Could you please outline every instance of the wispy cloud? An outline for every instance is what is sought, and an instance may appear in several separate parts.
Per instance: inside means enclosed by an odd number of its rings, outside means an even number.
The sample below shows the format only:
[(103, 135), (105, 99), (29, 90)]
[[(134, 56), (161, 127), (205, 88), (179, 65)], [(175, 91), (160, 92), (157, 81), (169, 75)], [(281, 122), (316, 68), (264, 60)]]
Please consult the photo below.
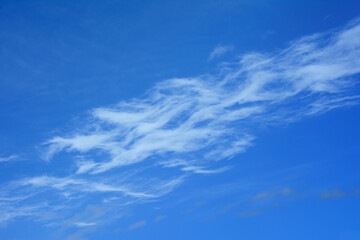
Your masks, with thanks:
[(358, 189), (356, 189), (352, 191), (346, 191), (338, 189), (333, 189), (331, 190), (327, 190), (320, 193), (320, 199), (334, 199), (347, 197), (360, 195), (360, 190)]
[(213, 51), (210, 54), (208, 58), (209, 62), (210, 61), (214, 59), (222, 56), (227, 53), (231, 51), (233, 51), (234, 47), (231, 45), (220, 45), (216, 47), (215, 47)]
[(220, 173), (229, 170), (229, 167), (223, 167), (215, 169), (204, 169), (204, 167), (192, 165), (197, 163), (195, 162), (197, 161), (186, 161), (178, 159), (172, 159), (174, 160), (163, 161), (165, 162), (160, 162), (161, 165), (166, 168), (167, 167), (171, 168), (172, 167), (176, 167), (181, 166), (181, 170), (187, 172), (187, 171), (200, 174), (209, 174)]
[[(264, 125), (276, 125), (300, 120), (305, 117), (322, 114), (333, 109), (358, 104), (360, 97), (354, 86), (358, 83), (354, 76), (360, 72), (360, 21), (354, 21), (343, 29), (323, 34), (317, 34), (292, 42), (289, 47), (279, 52), (265, 54), (261, 53), (244, 54), (237, 62), (224, 64), (219, 74), (199, 76), (190, 78), (176, 78), (159, 82), (142, 97), (121, 102), (113, 106), (92, 109), (86, 123), (70, 132), (55, 136), (45, 142), (44, 159), (56, 161), (56, 153), (65, 152), (72, 162), (67, 176), (52, 176), (48, 173), (35, 177), (20, 180), (5, 187), (0, 196), (1, 221), (6, 221), (17, 216), (41, 216), (54, 209), (61, 209), (56, 213), (63, 213), (64, 209), (75, 208), (80, 209), (90, 196), (112, 209), (119, 209), (117, 204), (124, 206), (131, 203), (158, 198), (173, 190), (192, 174), (214, 174), (228, 170), (229, 166), (222, 161), (233, 157), (253, 146), (257, 129)], [(77, 219), (74, 223), (92, 223), (97, 221)], [(213, 57), (220, 56), (226, 49), (214, 51)], [(45, 193), (49, 195), (46, 199), (40, 197)], [(147, 222), (141, 221), (137, 225), (143, 226)], [(264, 194), (258, 198), (271, 196)]]
[(145, 226), (147, 223), (147, 221), (146, 220), (142, 220), (142, 221), (137, 222), (129, 226), (129, 230), (133, 230), (137, 228)]
[[(130, 190), (131, 186), (116, 186), (103, 183), (99, 182), (90, 182), (86, 180), (82, 179), (68, 178), (57, 178), (45, 176), (40, 176), (42, 177), (38, 177), (27, 179), (22, 181), (22, 185), (30, 185), (34, 187), (47, 187), (63, 191), (69, 196), (72, 192), (78, 193), (79, 192), (119, 192), (127, 196), (149, 198), (157, 196), (156, 193), (152, 193), (136, 192)], [(131, 188), (134, 189), (134, 187)]]
[(275, 193), (274, 192), (264, 191), (266, 192), (261, 192), (257, 194), (257, 195), (252, 198), (253, 201), (266, 200), (272, 199), (275, 195)]
[(246, 218), (255, 216), (280, 206), (285, 202), (290, 199), (294, 199), (299, 197), (299, 193), (295, 191), (289, 187), (277, 189), (272, 190), (259, 192), (249, 199), (250, 201), (241, 204), (243, 209), (240, 213), (239, 217)]
[(161, 215), (157, 216), (154, 220), (156, 222), (162, 221), (162, 220), (166, 219), (166, 215)]
[(263, 210), (261, 209), (257, 209), (253, 210), (246, 210), (241, 212), (239, 216), (243, 218), (246, 218), (255, 216), (260, 214), (260, 212), (261, 214)]
[[(89, 218), (78, 217), (73, 220), (65, 220), (75, 212), (81, 211), (83, 205), (90, 199), (97, 199), (104, 206), (105, 212), (112, 212), (112, 216), (107, 216), (108, 219), (121, 216), (121, 210), (132, 204), (154, 200), (166, 194), (172, 190), (183, 181), (183, 177), (174, 178), (167, 180), (138, 178), (138, 181), (131, 179), (120, 180), (116, 178), (109, 177), (95, 180), (93, 181), (75, 176), (62, 178), (46, 176), (28, 178), (12, 182), (6, 186), (2, 186), (2, 191), (0, 195), (0, 223), (5, 222), (17, 217), (26, 216), (31, 216), (35, 219), (43, 221), (65, 221), (65, 225), (74, 225), (80, 227), (90, 226), (82, 223), (92, 223)], [(94, 212), (93, 208), (86, 212)], [(104, 216), (103, 212), (98, 218)], [(88, 213), (84, 216), (90, 216)], [(97, 217), (92, 220), (98, 220)]]
[(18, 156), (16, 155), (10, 155), (12, 156), (4, 157), (0, 157), (0, 162), (5, 162), (12, 161), (18, 159)]
[(73, 224), (76, 225), (78, 227), (87, 227), (96, 225), (96, 223), (90, 222), (77, 222)]
[(268, 201), (273, 199), (277, 197), (286, 197), (294, 194), (294, 192), (292, 189), (287, 187), (279, 190), (265, 191), (257, 193), (255, 196), (251, 198), (251, 201), (255, 202), (256, 201)]
[(215, 48), (214, 49), (210, 54), (208, 60), (210, 61), (214, 59), (222, 56), (229, 52), (230, 52), (234, 50), (234, 46), (232, 45), (220, 45)]
[(157, 162), (167, 168), (172, 167), (196, 173), (213, 172), (206, 169), (209, 163), (233, 157), (253, 144), (254, 137), (252, 133), (260, 124), (280, 124), (284, 122), (295, 121), (307, 116), (323, 113), (332, 109), (357, 104), (360, 96), (352, 92), (355, 82), (350, 77), (360, 72), (360, 26), (359, 21), (355, 21), (344, 29), (330, 34), (318, 34), (295, 41), (286, 49), (278, 53), (268, 54), (253, 53), (242, 56), (239, 62), (226, 64), (220, 75), (170, 79), (159, 83), (149, 91), (144, 97), (122, 102), (114, 106), (94, 109), (91, 112), (91, 125), (93, 130), (79, 128), (66, 137), (57, 136), (46, 142), (48, 149), (45, 156), (50, 159), (59, 151), (77, 152), (80, 156), (96, 150), (109, 156), (89, 162), (79, 162), (77, 173), (99, 174), (114, 168), (131, 165), (145, 161)]

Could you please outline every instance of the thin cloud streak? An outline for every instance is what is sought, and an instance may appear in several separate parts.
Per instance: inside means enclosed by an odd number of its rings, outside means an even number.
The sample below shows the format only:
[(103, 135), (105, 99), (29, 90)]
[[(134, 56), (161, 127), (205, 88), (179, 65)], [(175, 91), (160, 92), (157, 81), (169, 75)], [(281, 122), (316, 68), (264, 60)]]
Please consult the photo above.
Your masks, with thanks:
[[(81, 210), (81, 207), (90, 199), (97, 199), (110, 209), (109, 212), (116, 214), (127, 206), (141, 202), (152, 201), (170, 192), (181, 183), (185, 179), (182, 177), (175, 178), (168, 180), (159, 180), (151, 179), (147, 181), (141, 178), (138, 182), (128, 180), (125, 184), (116, 179), (106, 178), (104, 183), (99, 179), (92, 181), (83, 178), (73, 177), (69, 177), (61, 178), (45, 176), (36, 177), (19, 180), (2, 187), (2, 192), (0, 195), (0, 223), (8, 221), (16, 217), (27, 216), (42, 221), (65, 221), (68, 215)], [(86, 227), (84, 225), (78, 224), (77, 227)]]
[(129, 190), (127, 186), (114, 186), (102, 183), (96, 182), (90, 182), (83, 179), (65, 178), (57, 178), (45, 176), (40, 176), (42, 177), (37, 177), (24, 180), (21, 184), (26, 186), (30, 185), (33, 187), (47, 187), (59, 190), (63, 190), (68, 193), (72, 191), (79, 192), (119, 192), (127, 196), (138, 197), (150, 198), (158, 196), (154, 194), (139, 192), (134, 192)]
[(6, 162), (16, 160), (19, 158), (17, 155), (12, 155), (8, 157), (0, 157), (0, 162)]
[(78, 222), (73, 224), (78, 227), (84, 227), (95, 226), (96, 224), (97, 223), (89, 222), (91, 223), (83, 222)]

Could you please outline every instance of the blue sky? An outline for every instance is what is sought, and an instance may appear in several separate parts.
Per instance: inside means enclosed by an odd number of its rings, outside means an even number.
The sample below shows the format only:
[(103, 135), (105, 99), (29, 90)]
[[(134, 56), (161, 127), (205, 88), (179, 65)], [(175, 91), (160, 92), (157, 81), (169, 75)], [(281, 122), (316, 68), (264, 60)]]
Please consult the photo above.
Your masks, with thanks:
[(360, 4), (356, 1), (254, 1), (0, 1), (0, 239), (65, 239), (69, 240), (114, 239), (334, 239), (345, 240), (360, 239), (360, 141), (360, 87)]

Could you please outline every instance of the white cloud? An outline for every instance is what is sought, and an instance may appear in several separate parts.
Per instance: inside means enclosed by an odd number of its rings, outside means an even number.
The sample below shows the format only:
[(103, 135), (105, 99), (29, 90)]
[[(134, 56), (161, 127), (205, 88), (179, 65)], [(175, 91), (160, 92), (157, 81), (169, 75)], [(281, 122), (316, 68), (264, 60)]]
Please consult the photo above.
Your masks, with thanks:
[[(75, 177), (62, 177), (40, 176), (16, 181), (2, 187), (2, 191), (0, 195), (0, 223), (5, 222), (17, 217), (28, 216), (42, 221), (46, 220), (47, 222), (53, 220), (53, 224), (58, 225), (68, 217), (81, 210), (84, 203), (90, 199), (97, 199), (105, 206), (102, 211), (100, 218), (107, 212), (111, 212), (107, 219), (118, 217), (122, 215), (121, 211), (127, 206), (142, 202), (152, 201), (166, 194), (182, 183), (185, 177), (181, 177), (164, 180), (152, 178), (125, 179), (126, 183), (117, 177), (112, 178), (110, 177), (103, 178), (92, 181), (88, 179)], [(77, 220), (70, 223), (75, 226), (84, 227), (94, 225), (90, 220), (96, 220), (84, 218), (82, 221)]]
[(78, 168), (76, 172), (76, 174), (83, 174), (88, 172), (92, 169), (98, 165), (98, 164), (92, 161), (81, 161), (77, 163)]
[(16, 155), (12, 155), (8, 157), (0, 157), (0, 162), (6, 162), (18, 159), (18, 156)]
[(215, 169), (207, 169), (203, 167), (199, 166), (192, 165), (192, 164), (196, 164), (195, 161), (186, 161), (177, 159), (173, 159), (175, 160), (165, 161), (160, 163), (162, 166), (167, 167), (176, 167), (181, 166), (181, 170), (183, 171), (187, 171), (195, 173), (204, 174), (209, 174), (220, 173), (229, 170), (229, 167), (223, 167)]
[(139, 184), (137, 185), (128, 183), (126, 184), (121, 184), (117, 185), (104, 183), (99, 181), (94, 182), (79, 178), (71, 178), (69, 177), (61, 178), (45, 176), (41, 176), (39, 177), (30, 178), (19, 181), (20, 186), (31, 186), (35, 188), (51, 188), (63, 193), (66, 197), (70, 197), (73, 194), (77, 194), (81, 192), (92, 193), (105, 193), (109, 192), (116, 193), (120, 193), (126, 196), (137, 198), (153, 198), (158, 197), (170, 191), (177, 185), (181, 183), (183, 179), (182, 177), (166, 181), (161, 181), (153, 182), (149, 185)]
[(145, 220), (141, 220), (143, 221), (140, 221), (129, 226), (129, 230), (133, 230), (134, 229), (145, 226), (147, 223), (147, 221)]
[(165, 158), (169, 161), (176, 159), (197, 159), (196, 163), (173, 166), (183, 171), (197, 173), (210, 173), (207, 166), (213, 162), (235, 156), (252, 145), (254, 137), (251, 130), (262, 124), (271, 124), (298, 120), (305, 116), (323, 113), (335, 108), (358, 104), (359, 95), (352, 95), (352, 86), (356, 83), (349, 77), (360, 72), (360, 22), (354, 22), (343, 30), (329, 34), (318, 34), (295, 41), (286, 50), (270, 55), (255, 53), (243, 55), (239, 62), (228, 64), (220, 75), (170, 79), (159, 83), (142, 98), (122, 102), (112, 107), (103, 107), (92, 110), (92, 119), (91, 124), (96, 126), (94, 131), (85, 131), (80, 128), (74, 130), (74, 134), (67, 137), (54, 137), (47, 142), (49, 148), (47, 156), (63, 150), (85, 154), (93, 150), (107, 154), (101, 160), (79, 163), (77, 173), (99, 174), (112, 169), (145, 161)]
[(234, 47), (231, 45), (220, 45), (215, 48), (214, 49), (210, 54), (208, 60), (210, 61), (214, 59), (222, 56), (227, 53), (231, 51), (233, 51)]
[[(325, 34), (318, 34), (295, 41), (286, 49), (280, 52), (268, 54), (254, 53), (243, 55), (238, 62), (226, 64), (219, 74), (211, 76), (207, 75), (190, 78), (176, 78), (159, 82), (142, 97), (121, 102), (114, 106), (93, 109), (88, 123), (60, 136), (55, 136), (45, 143), (47, 149), (43, 158), (50, 160), (56, 157), (56, 153), (65, 151), (76, 169), (69, 168), (69, 175), (65, 177), (57, 177), (45, 175), (21, 180), (5, 189), (0, 196), (1, 223), (17, 216), (40, 215), (47, 211), (56, 209), (60, 214), (66, 209), (80, 207), (89, 196), (99, 196), (99, 202), (110, 205), (109, 209), (121, 211), (121, 207), (132, 203), (160, 197), (171, 191), (178, 186), (191, 174), (213, 174), (225, 171), (229, 168), (222, 161), (236, 156), (254, 144), (254, 134), (260, 126), (274, 124), (281, 124), (324, 113), (333, 109), (358, 104), (360, 97), (354, 86), (357, 82), (354, 76), (360, 72), (360, 21), (355, 21), (342, 30)], [(37, 205), (32, 204), (42, 198), (44, 191), (52, 196)], [(145, 220), (128, 227), (132, 229), (145, 225)], [(157, 170), (144, 173), (149, 167)], [(77, 223), (91, 223), (96, 221), (89, 222), (76, 220)]]
[(87, 227), (96, 225), (96, 223), (90, 222), (78, 222), (74, 223), (75, 226), (80, 227)]

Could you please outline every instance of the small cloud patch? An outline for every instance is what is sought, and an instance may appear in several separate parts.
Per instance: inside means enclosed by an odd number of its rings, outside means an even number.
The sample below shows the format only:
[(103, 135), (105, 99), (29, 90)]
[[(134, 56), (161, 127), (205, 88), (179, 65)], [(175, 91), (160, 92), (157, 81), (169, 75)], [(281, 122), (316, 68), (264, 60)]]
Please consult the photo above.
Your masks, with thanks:
[(208, 60), (210, 61), (216, 58), (220, 57), (233, 50), (235, 48), (231, 45), (220, 45), (213, 49), (213, 50), (210, 54)]
[(154, 220), (156, 222), (158, 222), (164, 220), (166, 217), (166, 215), (161, 215), (157, 216)]
[(142, 221), (137, 222), (129, 226), (129, 230), (133, 230), (137, 228), (145, 226), (147, 223), (147, 221), (146, 220), (142, 220)]
[(329, 199), (334, 199), (348, 197), (353, 196), (360, 195), (360, 189), (356, 189), (352, 191), (345, 191), (337, 189), (333, 189), (331, 190), (327, 190), (320, 193), (320, 199), (324, 199), (322, 200)]
[(96, 223), (91, 222), (87, 223), (89, 222), (77, 222), (73, 224), (78, 227), (87, 227), (96, 225)]

